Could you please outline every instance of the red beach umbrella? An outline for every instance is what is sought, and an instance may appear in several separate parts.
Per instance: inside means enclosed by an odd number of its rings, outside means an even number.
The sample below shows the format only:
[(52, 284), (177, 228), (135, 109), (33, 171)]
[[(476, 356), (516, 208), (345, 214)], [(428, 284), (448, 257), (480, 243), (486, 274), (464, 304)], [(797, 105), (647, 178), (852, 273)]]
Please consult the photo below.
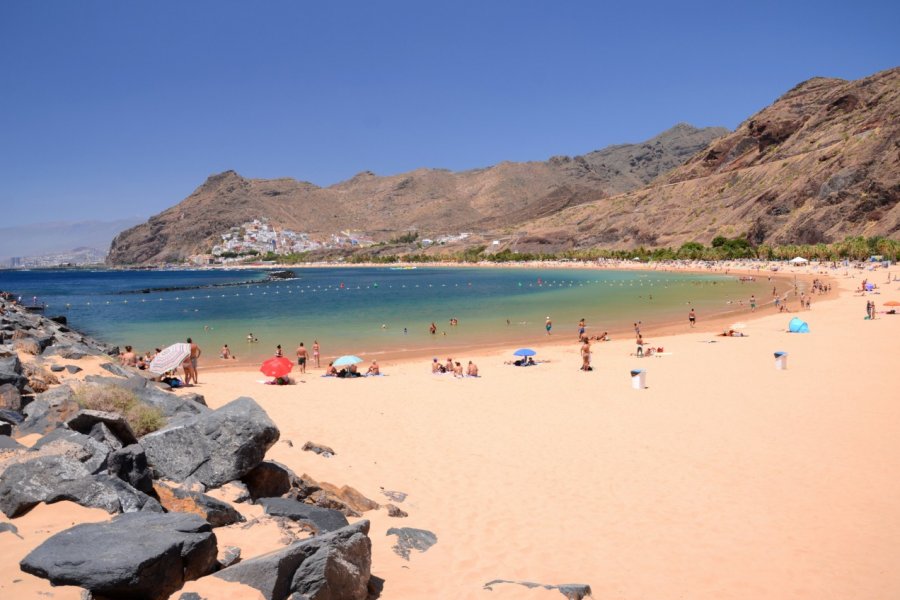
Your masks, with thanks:
[(292, 371), (293, 365), (292, 361), (284, 357), (274, 357), (267, 360), (261, 365), (260, 370), (263, 374), (272, 377), (283, 377)]

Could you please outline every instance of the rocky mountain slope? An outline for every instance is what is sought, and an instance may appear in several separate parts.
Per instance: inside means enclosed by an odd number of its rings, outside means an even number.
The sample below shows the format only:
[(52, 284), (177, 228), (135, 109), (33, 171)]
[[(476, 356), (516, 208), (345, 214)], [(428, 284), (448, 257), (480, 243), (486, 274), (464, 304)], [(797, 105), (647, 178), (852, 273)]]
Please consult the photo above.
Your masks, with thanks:
[(554, 214), (563, 209), (642, 187), (694, 155), (728, 130), (720, 128), (697, 129), (683, 123), (641, 144), (617, 145), (576, 157), (559, 156), (544, 162), (502, 163), (488, 168), (459, 172), (437, 169), (420, 169), (399, 175), (379, 176), (365, 171), (348, 180), (325, 188), (287, 178), (270, 180), (246, 179), (231, 170), (211, 177), (181, 203), (118, 235), (111, 245), (108, 261), (112, 264), (156, 263), (178, 259), (208, 250), (222, 232), (258, 217), (266, 217), (274, 224), (323, 238), (346, 229), (365, 231), (382, 241), (415, 228), (425, 237), (466, 231), (491, 232)]
[(524, 225), (531, 235), (515, 244), (518, 251), (551, 250), (591, 246), (618, 247), (646, 247), (677, 246), (690, 240), (708, 243), (716, 236), (745, 236), (755, 244), (813, 243), (839, 241), (849, 235), (900, 237), (900, 77), (900, 68), (893, 68), (856, 81), (816, 78), (803, 82), (683, 164), (647, 187), (564, 210)]

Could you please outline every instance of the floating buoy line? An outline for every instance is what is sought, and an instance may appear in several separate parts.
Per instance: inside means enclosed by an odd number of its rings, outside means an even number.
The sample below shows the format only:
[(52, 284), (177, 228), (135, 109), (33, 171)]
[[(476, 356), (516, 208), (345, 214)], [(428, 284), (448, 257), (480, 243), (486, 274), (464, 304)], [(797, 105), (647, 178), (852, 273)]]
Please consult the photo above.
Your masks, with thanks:
[[(75, 303), (65, 303), (63, 308), (68, 309), (82, 306), (142, 304), (157, 302), (183, 302), (246, 297), (288, 294), (312, 294), (336, 292), (350, 292), (371, 290), (404, 290), (424, 288), (433, 289), (437, 287), (444, 288), (449, 287), (447, 283), (400, 284), (381, 285), (375, 282), (365, 284), (347, 285), (344, 281), (334, 284), (316, 285), (262, 284), (251, 286), (247, 284), (245, 292), (241, 292), (169, 297), (160, 296), (155, 298), (125, 299), (118, 301), (98, 299)], [(516, 289), (566, 288), (592, 286), (616, 288), (652, 287), (656, 286), (664, 288), (691, 286), (710, 286), (725, 282), (719, 279), (700, 281), (681, 281), (664, 278), (629, 280), (546, 280), (538, 278), (534, 281), (518, 281), (513, 284)], [(452, 283), (453, 287), (473, 290), (477, 287), (471, 281), (464, 284)], [(52, 309), (61, 305), (45, 304), (46, 309)], [(734, 282), (738, 281), (737, 277), (730, 277)]]

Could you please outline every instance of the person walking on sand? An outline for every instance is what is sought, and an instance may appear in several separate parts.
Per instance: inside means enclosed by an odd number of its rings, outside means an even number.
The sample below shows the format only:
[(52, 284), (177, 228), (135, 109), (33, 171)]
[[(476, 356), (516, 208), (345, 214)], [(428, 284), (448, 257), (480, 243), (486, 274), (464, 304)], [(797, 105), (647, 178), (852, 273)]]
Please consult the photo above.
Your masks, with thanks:
[(695, 327), (696, 319), (696, 315), (695, 311), (692, 307), (689, 312), (689, 320), (690, 326), (691, 328)]
[(198, 364), (199, 358), (202, 352), (199, 346), (188, 337), (186, 341), (190, 346), (190, 362), (193, 379), (194, 384), (199, 384), (198, 369)]
[(590, 341), (585, 337), (581, 350), (582, 363), (581, 370), (586, 371), (592, 371), (591, 362), (591, 356)]
[(312, 347), (313, 353), (313, 360), (317, 369), (320, 367), (320, 347), (318, 341), (315, 339)]
[(551, 335), (552, 323), (550, 316), (547, 316), (546, 319), (545, 323), (545, 327), (547, 335)]
[(306, 373), (306, 365), (308, 354), (307, 350), (304, 345), (301, 341), (296, 351), (297, 363), (299, 367), (300, 373)]

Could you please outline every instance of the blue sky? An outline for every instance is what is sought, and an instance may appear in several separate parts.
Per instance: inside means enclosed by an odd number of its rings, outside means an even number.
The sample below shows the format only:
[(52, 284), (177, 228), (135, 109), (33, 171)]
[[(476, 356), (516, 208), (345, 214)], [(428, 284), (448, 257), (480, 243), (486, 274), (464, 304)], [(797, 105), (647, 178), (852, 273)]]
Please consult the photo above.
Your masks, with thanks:
[(679, 122), (733, 127), (798, 83), (815, 75), (856, 79), (900, 64), (900, 3), (883, 1), (820, 2), (601, 2), (562, 1), (342, 2), (118, 1), (8, 0), (0, 3), (0, 200), (4, 226), (48, 221), (150, 216), (179, 202), (211, 174), (232, 168), (247, 177), (292, 177), (327, 186), (365, 169), (388, 175), (426, 166), (463, 170), (504, 161), (543, 160), (555, 154), (581, 154), (610, 144), (645, 140)]

